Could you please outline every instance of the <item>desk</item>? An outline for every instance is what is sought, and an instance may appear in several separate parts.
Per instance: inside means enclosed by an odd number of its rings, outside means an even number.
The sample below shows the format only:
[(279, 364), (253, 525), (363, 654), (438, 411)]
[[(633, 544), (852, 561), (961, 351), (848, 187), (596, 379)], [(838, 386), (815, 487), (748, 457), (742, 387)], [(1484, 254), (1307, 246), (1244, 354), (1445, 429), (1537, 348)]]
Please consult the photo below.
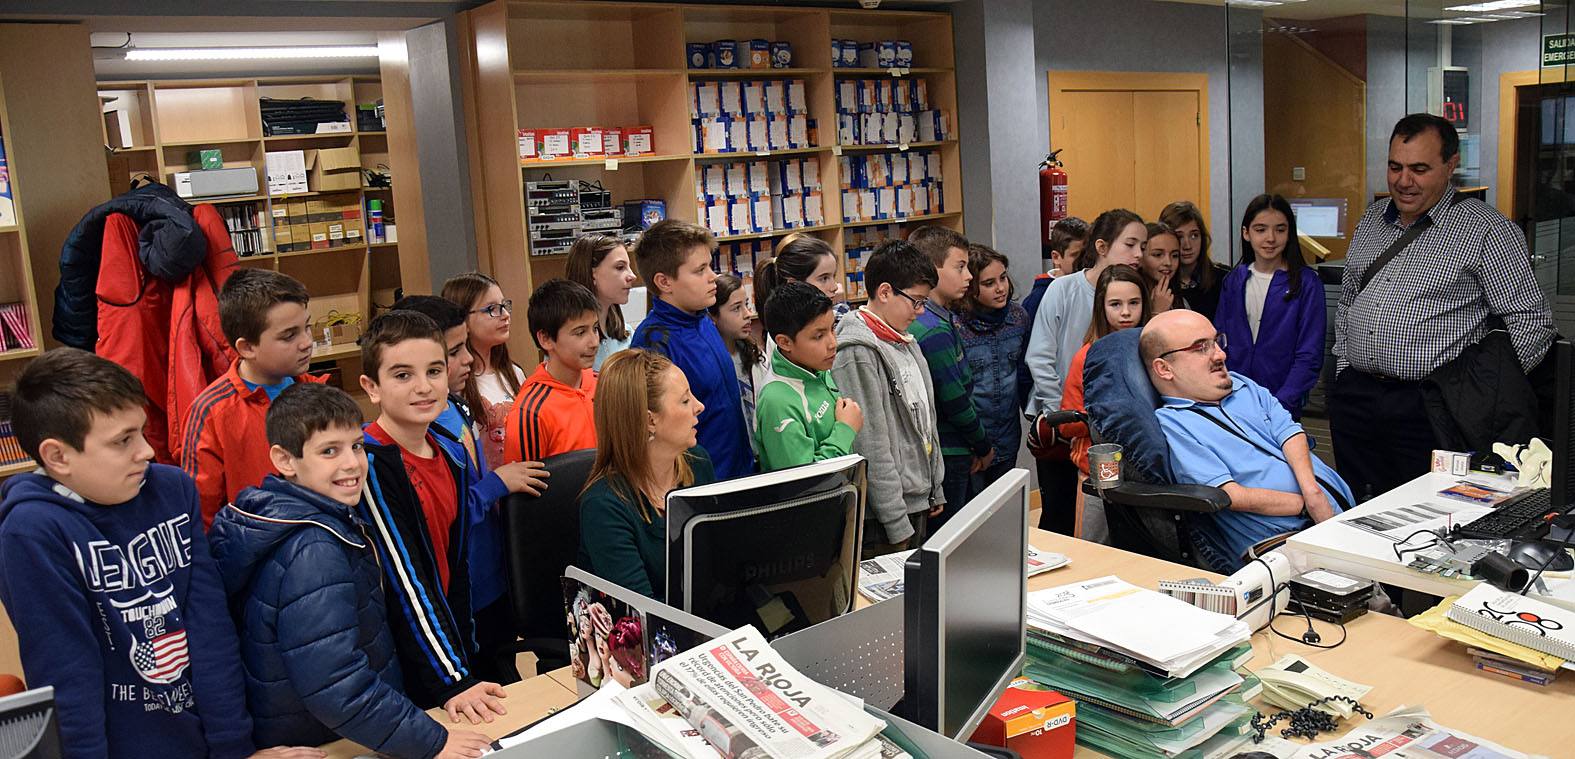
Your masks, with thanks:
[[(1477, 672), (1464, 646), (1415, 627), (1398, 618), (1369, 613), (1347, 625), (1348, 641), (1333, 650), (1320, 650), (1275, 636), (1266, 629), (1252, 636), (1253, 656), (1248, 669), (1265, 668), (1284, 655), (1293, 653), (1338, 676), (1375, 687), (1362, 703), (1379, 716), (1401, 705), (1424, 705), (1440, 724), (1457, 728), (1523, 752), (1570, 757), (1575, 740), (1575, 722), (1563, 721), (1575, 707), (1575, 678), (1567, 671), (1551, 686), (1544, 689)], [(1031, 529), (1030, 540), (1038, 549), (1064, 553), (1073, 559), (1071, 565), (1030, 578), (1029, 591), (1114, 574), (1140, 587), (1155, 588), (1159, 580), (1215, 575), (1191, 568), (1051, 533)], [(1275, 627), (1294, 636), (1305, 628), (1305, 622), (1282, 616)], [(1339, 633), (1331, 624), (1314, 622), (1327, 644), (1339, 639)], [(1080, 745), (1076, 757), (1097, 757), (1103, 755)], [(1356, 722), (1341, 722), (1341, 734), (1365, 719), (1358, 717)], [(1333, 740), (1339, 734), (1324, 734), (1322, 740)], [(1259, 710), (1270, 708), (1257, 702)]]
[[(1456, 513), (1455, 523), (1468, 521), (1488, 511), (1488, 507), (1469, 504), (1438, 495), (1441, 491), (1458, 483), (1458, 478), (1443, 474), (1426, 474), (1367, 502), (1350, 511), (1305, 530), (1290, 538), (1282, 549), (1299, 573), (1318, 568), (1329, 569), (1441, 597), (1462, 594), (1475, 586), (1478, 582), (1444, 577), (1412, 569), (1396, 559), (1393, 542), (1373, 533), (1343, 523), (1352, 519), (1408, 505), (1424, 503)], [(1550, 590), (1544, 600), (1575, 610), (1575, 582), (1569, 581), (1569, 573), (1550, 573), (1542, 575)], [(1425, 537), (1419, 536), (1411, 545), (1425, 545)]]
[[(504, 702), (509, 714), (497, 718), (493, 723), (472, 726), (467, 723), (452, 726), (441, 708), (429, 710), (434, 719), (446, 726), (470, 730), (495, 738), (502, 737), (538, 720), (555, 710), (565, 708), (575, 703), (577, 696), (572, 686), (573, 678), (566, 667), (557, 671), (534, 677), (506, 686), (508, 697)], [(321, 747), (328, 755), (329, 759), (349, 759), (374, 753), (347, 740), (339, 740)], [(566, 687), (565, 682), (572, 684)]]

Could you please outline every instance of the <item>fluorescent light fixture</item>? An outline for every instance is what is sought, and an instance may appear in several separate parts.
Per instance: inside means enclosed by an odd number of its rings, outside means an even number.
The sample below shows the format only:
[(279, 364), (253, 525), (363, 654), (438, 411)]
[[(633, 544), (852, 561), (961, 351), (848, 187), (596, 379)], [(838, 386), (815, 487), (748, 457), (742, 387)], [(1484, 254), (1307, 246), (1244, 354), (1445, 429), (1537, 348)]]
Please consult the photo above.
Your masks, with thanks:
[(1471, 25), (1477, 23), (1476, 21), (1464, 19), (1439, 19), (1427, 22), (1427, 23), (1437, 25)]
[(127, 50), (125, 60), (142, 61), (240, 60), (261, 60), (378, 57), (378, 47), (374, 45), (366, 46), (221, 47), (205, 48), (150, 48)]
[(1226, 4), (1232, 6), (1239, 7), (1258, 8), (1275, 6), (1283, 4), (1278, 0), (1226, 0)]
[(1542, 0), (1493, 0), (1491, 1), (1445, 7), (1444, 10), (1458, 12), (1490, 12), (1539, 6)]

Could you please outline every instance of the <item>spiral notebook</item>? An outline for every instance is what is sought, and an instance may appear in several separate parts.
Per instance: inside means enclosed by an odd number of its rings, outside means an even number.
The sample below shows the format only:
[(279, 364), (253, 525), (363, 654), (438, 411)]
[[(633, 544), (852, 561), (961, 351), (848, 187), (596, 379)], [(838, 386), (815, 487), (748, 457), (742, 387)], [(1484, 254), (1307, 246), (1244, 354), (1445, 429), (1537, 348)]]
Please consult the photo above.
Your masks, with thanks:
[(1503, 591), (1483, 582), (1453, 603), (1445, 616), (1451, 620), (1492, 636), (1519, 644), (1543, 653), (1575, 662), (1575, 613), (1538, 600)]

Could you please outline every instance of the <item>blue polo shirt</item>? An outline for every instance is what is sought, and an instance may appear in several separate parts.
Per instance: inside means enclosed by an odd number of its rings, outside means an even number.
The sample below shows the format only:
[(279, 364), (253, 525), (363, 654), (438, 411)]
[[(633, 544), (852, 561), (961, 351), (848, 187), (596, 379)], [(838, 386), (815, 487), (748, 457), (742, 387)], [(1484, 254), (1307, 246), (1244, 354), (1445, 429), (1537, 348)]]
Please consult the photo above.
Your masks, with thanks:
[[(1281, 448), (1287, 440), (1304, 432), (1269, 391), (1245, 376), (1232, 372), (1232, 392), (1216, 404), (1166, 396), (1155, 413), (1171, 448), (1172, 469), (1178, 483), (1216, 486), (1233, 481), (1243, 486), (1300, 494), (1301, 490)], [(1240, 566), (1242, 556), (1250, 546), (1273, 536), (1310, 527), (1311, 521), (1301, 516), (1269, 516), (1227, 509), (1194, 522), (1196, 536), (1219, 555), (1213, 563), (1228, 562), (1230, 570)], [(1315, 456), (1311, 458), (1315, 475), (1325, 488), (1336, 488), (1346, 504), (1355, 503), (1349, 488), (1332, 469)], [(1332, 493), (1327, 495), (1336, 513), (1340, 512), (1339, 499)], [(1227, 425), (1234, 433), (1201, 416), (1201, 412)]]

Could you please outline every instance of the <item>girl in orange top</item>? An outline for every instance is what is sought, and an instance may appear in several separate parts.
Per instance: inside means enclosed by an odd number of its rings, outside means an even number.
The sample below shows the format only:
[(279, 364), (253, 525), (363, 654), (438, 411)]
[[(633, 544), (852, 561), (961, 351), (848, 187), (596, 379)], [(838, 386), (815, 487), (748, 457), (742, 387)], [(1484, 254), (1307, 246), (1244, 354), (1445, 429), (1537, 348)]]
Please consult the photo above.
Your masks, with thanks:
[[(1149, 292), (1142, 274), (1131, 266), (1113, 264), (1101, 274), (1097, 282), (1092, 320), (1082, 348), (1075, 354), (1069, 367), (1061, 409), (1084, 411), (1084, 367), (1089, 347), (1095, 340), (1117, 331), (1146, 324), (1151, 314)], [(1089, 473), (1087, 453), (1091, 443), (1089, 431), (1086, 424), (1067, 424), (1061, 426), (1061, 434), (1071, 441), (1071, 457), (1085, 479)]]

